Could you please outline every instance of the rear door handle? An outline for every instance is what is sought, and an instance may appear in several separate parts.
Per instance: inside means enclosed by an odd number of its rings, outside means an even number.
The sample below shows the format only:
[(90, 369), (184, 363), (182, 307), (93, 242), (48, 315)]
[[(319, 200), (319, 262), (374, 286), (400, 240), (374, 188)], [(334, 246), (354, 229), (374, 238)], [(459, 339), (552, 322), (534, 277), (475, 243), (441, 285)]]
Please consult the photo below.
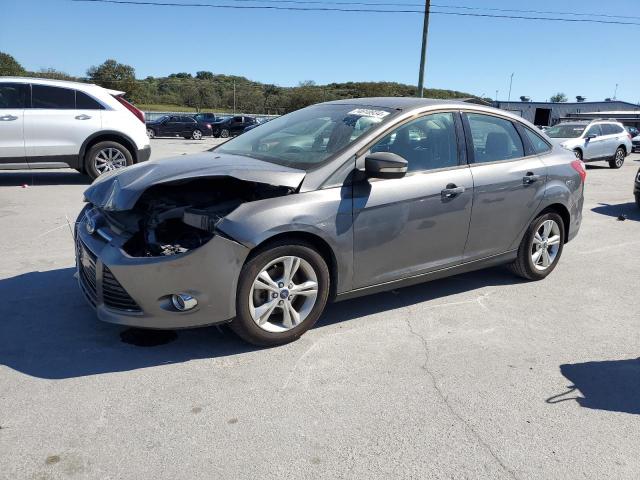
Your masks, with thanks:
[(75, 119), (80, 120), (87, 120), (92, 118), (91, 116), (84, 114), (83, 114), (76, 116)]
[(540, 178), (540, 176), (535, 174), (532, 172), (528, 172), (523, 178), (523, 183), (526, 184), (531, 184), (537, 182)]
[(465, 192), (465, 187), (458, 187), (454, 184), (449, 184), (446, 188), (441, 191), (441, 194), (442, 198), (453, 198)]
[(18, 119), (18, 117), (17, 116), (9, 115), (5, 115), (0, 117), (0, 121), (13, 121)]

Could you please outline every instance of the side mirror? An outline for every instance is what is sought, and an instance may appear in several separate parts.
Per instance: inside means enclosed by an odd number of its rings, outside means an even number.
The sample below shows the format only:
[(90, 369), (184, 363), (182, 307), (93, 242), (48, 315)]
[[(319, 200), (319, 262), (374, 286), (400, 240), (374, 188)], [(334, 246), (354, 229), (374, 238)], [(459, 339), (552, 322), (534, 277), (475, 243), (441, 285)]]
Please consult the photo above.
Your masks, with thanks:
[(365, 172), (368, 177), (386, 179), (401, 178), (405, 176), (407, 172), (408, 166), (408, 161), (396, 154), (389, 152), (376, 152), (368, 155), (365, 159)]
[(595, 134), (590, 134), (585, 137), (588, 140), (592, 139), (597, 138), (597, 135)]

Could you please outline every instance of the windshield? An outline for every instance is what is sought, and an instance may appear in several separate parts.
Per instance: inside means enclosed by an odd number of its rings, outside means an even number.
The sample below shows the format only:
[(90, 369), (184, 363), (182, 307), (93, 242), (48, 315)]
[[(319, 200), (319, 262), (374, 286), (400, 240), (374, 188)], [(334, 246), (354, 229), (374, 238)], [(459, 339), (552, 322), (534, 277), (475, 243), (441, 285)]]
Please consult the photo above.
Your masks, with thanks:
[(576, 138), (581, 136), (585, 129), (587, 125), (569, 124), (565, 124), (563, 125), (559, 125), (549, 128), (545, 130), (545, 134), (552, 138)]
[(353, 105), (332, 105), (322, 104), (308, 107), (272, 120), (266, 123), (258, 129), (253, 129), (215, 149), (218, 152), (252, 157), (281, 165), (300, 169), (309, 170), (319, 166), (335, 154), (349, 145), (366, 132), (389, 118), (392, 110), (377, 108), (359, 108)]

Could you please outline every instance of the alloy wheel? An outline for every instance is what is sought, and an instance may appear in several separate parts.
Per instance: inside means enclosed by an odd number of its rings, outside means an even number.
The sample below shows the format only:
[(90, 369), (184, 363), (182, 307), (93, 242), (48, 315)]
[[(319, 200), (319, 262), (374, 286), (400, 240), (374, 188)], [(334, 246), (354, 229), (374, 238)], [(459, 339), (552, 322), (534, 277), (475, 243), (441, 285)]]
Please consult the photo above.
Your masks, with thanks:
[(531, 260), (536, 270), (541, 271), (547, 270), (556, 260), (560, 246), (561, 238), (559, 225), (553, 220), (546, 220), (538, 227), (533, 240), (531, 252)]
[(304, 321), (313, 309), (318, 296), (318, 277), (310, 263), (304, 259), (296, 256), (284, 256), (276, 259), (268, 263), (259, 273), (254, 280), (249, 295), (249, 312), (254, 322), (263, 330), (274, 333), (284, 332), (292, 329)]
[(196, 140), (200, 140), (202, 137), (202, 132), (199, 130), (194, 130), (192, 134), (192, 138)]
[(127, 160), (124, 154), (120, 150), (110, 147), (99, 151), (95, 157), (94, 162), (96, 171), (100, 174), (117, 169), (127, 167)]
[(619, 168), (623, 165), (625, 156), (623, 150), (619, 148), (616, 152), (615, 157), (615, 163), (618, 168)]
[(150, 139), (154, 138), (155, 134), (156, 133), (152, 130), (154, 129), (147, 129), (147, 135)]
[(223, 138), (228, 138), (229, 136), (229, 130), (225, 129), (223, 129), (222, 131), (221, 129), (220, 136)]

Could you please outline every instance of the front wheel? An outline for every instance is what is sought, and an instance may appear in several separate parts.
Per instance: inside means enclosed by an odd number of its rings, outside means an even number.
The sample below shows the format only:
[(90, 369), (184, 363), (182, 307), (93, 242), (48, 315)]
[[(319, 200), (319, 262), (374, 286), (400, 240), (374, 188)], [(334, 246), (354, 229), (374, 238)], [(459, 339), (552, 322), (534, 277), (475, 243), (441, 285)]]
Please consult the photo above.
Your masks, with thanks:
[(517, 259), (508, 267), (517, 275), (528, 280), (541, 280), (550, 274), (555, 268), (562, 254), (565, 235), (564, 221), (557, 213), (548, 213), (538, 217), (532, 222), (524, 236), (519, 247)]
[(116, 142), (110, 141), (104, 141), (98, 143), (91, 147), (85, 156), (85, 169), (88, 175), (93, 179), (104, 173), (125, 167), (133, 164), (133, 159), (131, 153), (122, 145)]
[(198, 129), (195, 129), (192, 133), (191, 138), (195, 140), (201, 140), (203, 136), (202, 131)]
[(619, 147), (616, 151), (614, 156), (609, 162), (610, 168), (617, 169), (621, 168), (623, 166), (625, 158), (625, 151), (623, 148)]
[(220, 137), (223, 138), (228, 138), (230, 134), (230, 131), (227, 129), (222, 129), (220, 132)]
[(147, 130), (147, 135), (149, 139), (153, 139), (155, 136), (155, 131), (153, 129), (149, 128)]
[(231, 328), (247, 342), (261, 346), (274, 346), (284, 344), (295, 340), (313, 326), (323, 311), (328, 300), (330, 279), (327, 264), (320, 254), (309, 244), (302, 242), (289, 243), (279, 242), (251, 258), (242, 268), (238, 285), (236, 303), (236, 317), (231, 324)]
[(582, 161), (583, 159), (583, 154), (581, 150), (577, 149), (573, 151), (577, 159)]

